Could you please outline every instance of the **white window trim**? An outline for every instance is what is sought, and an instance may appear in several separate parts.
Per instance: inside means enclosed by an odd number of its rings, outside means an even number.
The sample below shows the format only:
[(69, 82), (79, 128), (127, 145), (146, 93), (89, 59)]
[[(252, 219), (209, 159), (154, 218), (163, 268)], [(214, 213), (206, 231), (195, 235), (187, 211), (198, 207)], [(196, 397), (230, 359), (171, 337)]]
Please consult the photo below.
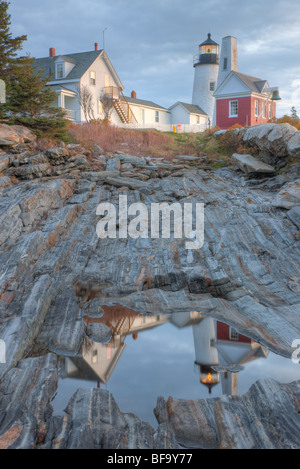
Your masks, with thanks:
[[(94, 70), (90, 70), (90, 85), (92, 86), (96, 86), (96, 73)], [(94, 74), (94, 78), (92, 78), (92, 73)], [(92, 79), (93, 81), (94, 79), (95, 83), (92, 83)]]
[(155, 111), (155, 123), (159, 123), (159, 111)]
[(239, 335), (238, 331), (230, 326), (229, 331), (229, 336), (230, 340), (233, 340), (238, 341), (239, 339)]
[[(62, 62), (60, 62), (55, 64), (55, 73), (56, 79), (64, 79), (65, 77), (65, 64)], [(58, 74), (58, 68), (61, 67), (62, 67), (62, 77), (59, 77)]]
[[(239, 117), (238, 116), (238, 100), (236, 99), (232, 100), (230, 100), (229, 103), (229, 118)], [(237, 102), (237, 113), (233, 114), (231, 112), (231, 103), (234, 103), (232, 102)]]
[(255, 117), (258, 117), (259, 113), (259, 101), (257, 98), (255, 101), (255, 110), (254, 108)]

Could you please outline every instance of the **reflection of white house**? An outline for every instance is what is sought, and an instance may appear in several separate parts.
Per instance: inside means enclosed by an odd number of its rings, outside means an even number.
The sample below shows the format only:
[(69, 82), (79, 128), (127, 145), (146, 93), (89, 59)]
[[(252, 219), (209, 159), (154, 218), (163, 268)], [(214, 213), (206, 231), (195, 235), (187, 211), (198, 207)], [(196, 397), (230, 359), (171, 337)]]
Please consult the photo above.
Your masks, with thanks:
[[(126, 346), (124, 341), (130, 334), (135, 341), (138, 337), (138, 333), (161, 325), (169, 322), (179, 329), (191, 326), (193, 330), (193, 334), (195, 354), (195, 363), (200, 375), (200, 382), (207, 387), (210, 393), (214, 385), (221, 383), (223, 394), (237, 395), (238, 374), (244, 367), (248, 363), (259, 358), (268, 358), (268, 349), (239, 333), (233, 327), (209, 317), (203, 317), (202, 312), (193, 311), (170, 314), (165, 314), (149, 316), (139, 314), (132, 316), (124, 314), (113, 320), (103, 320), (109, 327), (113, 336), (109, 343), (99, 343), (88, 339), (85, 344), (81, 356), (64, 358), (64, 367), (61, 376), (71, 378), (95, 381), (99, 384), (102, 383), (107, 384)], [(100, 318), (97, 322), (103, 322)]]
[(132, 318), (126, 316), (110, 323), (112, 335), (112, 340), (108, 343), (98, 343), (90, 340), (86, 343), (81, 356), (69, 358), (65, 358), (64, 363), (64, 369), (61, 377), (65, 377), (88, 380), (92, 380), (106, 384), (109, 380), (112, 373), (126, 346), (124, 341), (127, 335), (131, 334), (134, 340), (136, 340), (139, 332), (153, 328), (163, 324), (169, 320), (169, 315), (165, 314), (161, 315), (150, 316), (138, 315)]
[(140, 99), (136, 97), (136, 92), (132, 92), (130, 97), (125, 97), (123, 93), (124, 87), (104, 49), (99, 50), (96, 43), (93, 51), (64, 55), (56, 55), (55, 48), (50, 48), (49, 57), (36, 59), (33, 64), (36, 70), (42, 70), (43, 78), (50, 77), (47, 85), (57, 92), (57, 102), (53, 104), (66, 110), (67, 118), (76, 123), (84, 123), (86, 119), (82, 108), (79, 103), (78, 96), (78, 89), (83, 86), (88, 88), (92, 97), (92, 113), (95, 119), (100, 119), (104, 117), (100, 96), (104, 94), (114, 99), (114, 105), (110, 118), (112, 123), (118, 126), (122, 126), (138, 128), (153, 128), (166, 131), (203, 131), (207, 126), (207, 116), (204, 111), (197, 106), (179, 102), (167, 109), (153, 102)]

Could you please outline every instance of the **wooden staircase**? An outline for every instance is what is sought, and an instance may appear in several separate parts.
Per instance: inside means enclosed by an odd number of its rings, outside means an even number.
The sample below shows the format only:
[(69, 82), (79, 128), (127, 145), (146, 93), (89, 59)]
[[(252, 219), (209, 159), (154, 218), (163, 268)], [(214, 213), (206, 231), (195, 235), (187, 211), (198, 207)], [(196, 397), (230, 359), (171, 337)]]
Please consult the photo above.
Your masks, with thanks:
[(128, 102), (122, 92), (120, 92), (120, 96), (119, 99), (115, 99), (114, 102), (114, 106), (123, 124), (137, 124), (137, 120)]

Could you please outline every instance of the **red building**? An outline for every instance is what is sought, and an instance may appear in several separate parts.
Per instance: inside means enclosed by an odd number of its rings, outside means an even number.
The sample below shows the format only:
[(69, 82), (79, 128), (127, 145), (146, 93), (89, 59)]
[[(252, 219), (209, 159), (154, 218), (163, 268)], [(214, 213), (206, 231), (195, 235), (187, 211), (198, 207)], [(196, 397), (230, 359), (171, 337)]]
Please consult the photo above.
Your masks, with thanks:
[(236, 71), (231, 71), (217, 89), (214, 95), (216, 100), (216, 125), (222, 129), (226, 129), (235, 124), (239, 124), (242, 126), (250, 126), (267, 122), (271, 119), (276, 117), (276, 100), (280, 99), (276, 90), (270, 88), (268, 82), (259, 78), (250, 76)]
[(279, 99), (278, 93), (269, 87), (268, 81), (235, 71), (231, 71), (217, 89), (214, 95), (216, 100), (216, 125), (222, 129), (227, 129), (235, 124), (239, 124), (243, 126), (248, 126), (265, 123), (276, 116), (276, 100)]

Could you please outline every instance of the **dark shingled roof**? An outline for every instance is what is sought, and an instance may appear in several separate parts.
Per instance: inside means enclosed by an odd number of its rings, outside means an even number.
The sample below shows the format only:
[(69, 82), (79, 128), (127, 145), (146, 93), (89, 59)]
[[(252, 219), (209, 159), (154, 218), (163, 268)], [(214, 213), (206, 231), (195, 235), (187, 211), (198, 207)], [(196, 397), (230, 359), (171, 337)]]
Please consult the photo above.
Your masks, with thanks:
[(59, 56), (42, 58), (34, 60), (33, 65), (37, 70), (42, 70), (43, 74), (43, 78), (49, 77), (52, 75), (51, 81), (56, 81), (55, 76), (55, 62), (58, 57), (63, 57), (67, 61), (75, 65), (65, 79), (70, 80), (76, 79), (80, 79), (85, 72), (102, 52), (104, 50), (95, 51), (85, 52)]
[(180, 104), (186, 108), (190, 113), (197, 114), (201, 114), (207, 116), (207, 113), (206, 113), (197, 105), (190, 104), (182, 102), (178, 102), (178, 104)]
[(125, 97), (128, 102), (132, 104), (134, 104), (156, 108), (164, 110), (168, 110), (167, 109), (151, 101), (145, 100), (129, 97)]
[(211, 39), (211, 35), (209, 32), (208, 34), (208, 38), (198, 46), (200, 47), (206, 45), (220, 45)]
[(259, 78), (248, 75), (238, 72), (234, 72), (238, 78), (240, 78), (247, 87), (251, 89), (251, 91), (258, 93), (261, 93), (265, 85), (269, 85), (268, 84), (266, 80), (262, 80)]

